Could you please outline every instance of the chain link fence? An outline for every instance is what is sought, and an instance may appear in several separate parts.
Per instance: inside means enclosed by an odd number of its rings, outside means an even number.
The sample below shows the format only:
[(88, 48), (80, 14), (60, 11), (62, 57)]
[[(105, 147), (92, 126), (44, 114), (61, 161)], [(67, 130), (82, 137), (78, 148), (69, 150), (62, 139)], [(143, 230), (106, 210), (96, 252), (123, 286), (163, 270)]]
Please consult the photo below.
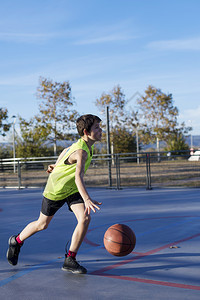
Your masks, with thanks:
[[(200, 159), (193, 154), (193, 160), (188, 159), (191, 157), (189, 151), (176, 152), (166, 153), (168, 152), (130, 153), (122, 153), (110, 155), (95, 155), (89, 168), (85, 176), (86, 185), (92, 187), (104, 187), (120, 189), (128, 186), (143, 187), (147, 189), (150, 189), (154, 187), (178, 187), (182, 186), (189, 187), (200, 187)], [(36, 158), (28, 158), (4, 159), (0, 160), (0, 188), (25, 188), (44, 187), (48, 177), (46, 171), (49, 164), (55, 163), (57, 157), (46, 157)]]

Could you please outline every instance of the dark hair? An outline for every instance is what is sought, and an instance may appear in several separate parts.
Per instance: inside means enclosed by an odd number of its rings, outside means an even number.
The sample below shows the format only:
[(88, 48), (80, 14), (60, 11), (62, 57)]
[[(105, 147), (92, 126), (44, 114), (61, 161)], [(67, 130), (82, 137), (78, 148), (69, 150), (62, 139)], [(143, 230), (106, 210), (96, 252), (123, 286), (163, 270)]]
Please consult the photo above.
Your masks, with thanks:
[(97, 116), (90, 114), (86, 114), (88, 115), (83, 115), (78, 118), (76, 122), (76, 125), (79, 135), (82, 136), (84, 135), (84, 129), (86, 129), (89, 133), (91, 130), (92, 125), (96, 122), (99, 123), (101, 122), (101, 119)]

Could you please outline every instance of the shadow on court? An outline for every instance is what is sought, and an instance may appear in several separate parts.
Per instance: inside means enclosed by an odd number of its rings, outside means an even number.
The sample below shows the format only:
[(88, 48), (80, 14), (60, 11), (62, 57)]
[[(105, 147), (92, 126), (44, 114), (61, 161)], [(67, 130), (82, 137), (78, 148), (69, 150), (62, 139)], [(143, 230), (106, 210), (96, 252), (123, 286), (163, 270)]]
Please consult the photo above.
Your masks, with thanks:
[[(91, 189), (89, 191), (93, 199), (103, 202), (101, 210), (92, 215), (92, 220), (86, 237), (77, 256), (77, 260), (88, 269), (87, 275), (75, 275), (61, 270), (64, 259), (65, 245), (70, 238), (76, 223), (73, 213), (69, 212), (66, 204), (57, 212), (48, 229), (33, 236), (25, 242), (21, 249), (18, 265), (14, 267), (8, 264), (6, 257), (9, 237), (14, 234), (18, 234), (28, 223), (38, 218), (42, 199), (42, 190), (37, 189), (11, 190), (0, 189), (0, 291), (1, 299), (83, 299), (174, 299), (200, 299), (200, 280), (199, 276), (200, 262), (200, 218), (199, 189), (157, 189), (149, 191), (142, 189), (125, 189), (121, 190), (101, 189)], [(108, 227), (117, 223), (123, 223), (132, 228), (136, 235), (136, 246), (132, 253), (124, 257), (115, 257), (108, 253), (103, 246), (103, 236)]]

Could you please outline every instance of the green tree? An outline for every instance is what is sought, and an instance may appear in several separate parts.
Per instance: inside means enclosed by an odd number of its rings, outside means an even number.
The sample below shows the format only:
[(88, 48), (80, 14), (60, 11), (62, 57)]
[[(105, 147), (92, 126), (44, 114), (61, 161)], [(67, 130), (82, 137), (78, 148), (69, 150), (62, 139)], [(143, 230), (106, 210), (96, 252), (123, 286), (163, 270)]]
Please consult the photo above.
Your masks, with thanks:
[(71, 88), (69, 82), (65, 81), (61, 83), (57, 82), (44, 78), (40, 77), (38, 90), (37, 96), (41, 101), (39, 108), (39, 114), (37, 119), (39, 126), (46, 127), (47, 129), (47, 139), (54, 143), (54, 154), (56, 155), (57, 150), (57, 146), (56, 141), (60, 139), (61, 140), (69, 138), (71, 136), (70, 131), (75, 128), (75, 120), (77, 119), (78, 115), (77, 111), (73, 109), (74, 101), (71, 92)]
[(177, 132), (172, 135), (171, 136), (169, 141), (168, 139), (168, 143), (166, 148), (164, 149), (167, 151), (173, 152), (173, 154), (178, 154), (176, 155), (185, 154), (185, 150), (189, 150), (189, 146), (188, 145), (185, 141), (185, 140), (184, 136), (180, 133)]
[(9, 124), (7, 120), (8, 118), (8, 110), (5, 108), (0, 108), (0, 135), (5, 136), (6, 134), (6, 132), (8, 132), (10, 128), (11, 124)]
[(136, 141), (135, 136), (131, 133), (124, 127), (116, 127), (113, 131), (113, 136), (114, 140), (113, 147), (114, 147), (113, 152), (116, 153), (125, 153), (136, 152)]
[(0, 159), (3, 159), (12, 157), (13, 154), (12, 149), (10, 146), (11, 145), (5, 144), (4, 145), (2, 144), (0, 148)]
[(166, 140), (169, 135), (177, 128), (178, 124), (177, 119), (178, 111), (177, 107), (173, 105), (173, 101), (172, 94), (164, 94), (161, 90), (156, 88), (150, 85), (145, 91), (145, 95), (137, 99), (137, 103), (139, 107), (140, 116), (141, 122), (141, 133), (140, 137), (144, 143), (153, 143), (157, 140), (157, 148), (159, 151), (159, 140)]
[(28, 121), (21, 117), (19, 117), (21, 136), (17, 135), (16, 140), (17, 141), (16, 152), (17, 157), (35, 157), (53, 155), (52, 151), (51, 150), (46, 144), (47, 137), (50, 133), (50, 127), (42, 125), (38, 123), (37, 117), (33, 117)]
[[(165, 149), (167, 151), (173, 151), (173, 154), (181, 155), (179, 154), (185, 154), (185, 150), (189, 150), (189, 146), (186, 142), (185, 137), (192, 128), (190, 127), (185, 127), (185, 125), (186, 124), (182, 123), (180, 128), (177, 128), (174, 132), (169, 135), (166, 141), (167, 145)], [(183, 152), (180, 151), (184, 150), (183, 151)]]

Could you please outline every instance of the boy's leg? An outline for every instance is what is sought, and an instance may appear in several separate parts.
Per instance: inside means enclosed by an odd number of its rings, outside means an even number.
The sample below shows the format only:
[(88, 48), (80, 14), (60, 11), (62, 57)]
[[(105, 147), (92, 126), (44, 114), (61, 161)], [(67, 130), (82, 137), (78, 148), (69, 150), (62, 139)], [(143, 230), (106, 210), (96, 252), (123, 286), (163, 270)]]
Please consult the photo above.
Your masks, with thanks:
[[(18, 236), (11, 236), (9, 240), (9, 247), (7, 252), (7, 256), (8, 262), (12, 265), (16, 265), (18, 261), (18, 258), (21, 246), (23, 245), (23, 241), (31, 236), (37, 232), (43, 230), (47, 228), (49, 224), (53, 217), (54, 216), (47, 216), (40, 212), (40, 216), (39, 216), (38, 220), (35, 221), (28, 224), (22, 231)], [(19, 242), (20, 240), (20, 244)]]
[(72, 236), (71, 243), (68, 254), (67, 253), (65, 259), (62, 270), (63, 269), (64, 270), (70, 271), (74, 273), (83, 274), (87, 273), (87, 271), (84, 267), (79, 265), (75, 258), (78, 251), (87, 232), (88, 227), (91, 219), (90, 215), (85, 215), (85, 205), (82, 203), (78, 203), (76, 204), (71, 205), (71, 209), (74, 213), (77, 219), (78, 223), (74, 231)]
[(85, 215), (85, 205), (81, 203), (77, 204), (71, 205), (71, 209), (74, 213), (78, 222), (78, 223), (74, 231), (72, 236), (71, 243), (69, 250), (77, 253), (80, 247), (87, 232), (89, 224), (91, 219), (90, 215)]
[(28, 238), (33, 235), (37, 232), (41, 231), (47, 228), (54, 215), (52, 216), (47, 216), (40, 212), (40, 216), (39, 216), (38, 220), (32, 222), (27, 225), (22, 231), (19, 235), (19, 237), (22, 242)]
[(7, 258), (9, 263), (13, 265), (16, 265), (18, 261), (18, 257), (20, 250), (20, 249), (23, 244), (24, 240), (25, 240), (37, 232), (46, 229), (55, 214), (65, 203), (65, 199), (63, 200), (55, 201), (48, 199), (44, 197), (42, 203), (41, 211), (38, 220), (35, 221), (28, 224), (22, 231), (18, 236), (11, 236), (9, 240), (9, 248), (7, 252)]

